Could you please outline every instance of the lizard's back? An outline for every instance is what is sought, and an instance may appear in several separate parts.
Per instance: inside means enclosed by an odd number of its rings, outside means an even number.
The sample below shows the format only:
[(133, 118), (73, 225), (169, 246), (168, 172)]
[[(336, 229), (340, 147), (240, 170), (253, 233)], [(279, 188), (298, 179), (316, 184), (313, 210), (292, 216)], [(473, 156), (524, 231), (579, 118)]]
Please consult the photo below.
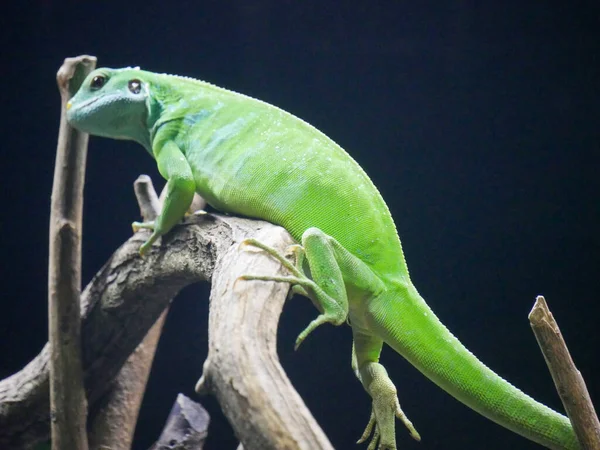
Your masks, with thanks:
[(366, 263), (381, 276), (393, 278), (406, 274), (404, 258), (393, 220), (385, 203), (375, 186), (361, 168), (341, 147), (315, 128), (291, 114), (264, 102), (215, 87), (211, 107), (190, 108), (182, 121), (190, 126), (181, 125), (176, 141), (183, 150), (194, 174), (198, 191), (211, 205), (220, 210), (266, 220), (284, 226), (298, 241), (307, 228), (316, 227), (337, 240), (348, 250)]

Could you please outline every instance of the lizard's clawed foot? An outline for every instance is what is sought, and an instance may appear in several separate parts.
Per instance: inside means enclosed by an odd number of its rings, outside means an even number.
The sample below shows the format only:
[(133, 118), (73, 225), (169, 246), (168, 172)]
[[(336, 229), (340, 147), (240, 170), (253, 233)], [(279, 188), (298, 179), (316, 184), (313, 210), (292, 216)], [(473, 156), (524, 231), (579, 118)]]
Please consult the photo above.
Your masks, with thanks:
[(372, 435), (372, 439), (368, 446), (368, 450), (396, 450), (395, 435), (395, 419), (398, 418), (407, 428), (414, 439), (420, 441), (421, 437), (411, 422), (403, 412), (400, 406), (395, 387), (389, 378), (384, 367), (377, 363), (369, 363), (367, 378), (371, 381), (365, 386), (373, 399), (371, 416), (368, 425), (357, 443), (363, 443)]
[(144, 229), (154, 230), (155, 226), (155, 221), (142, 222), (138, 222), (136, 221), (132, 223), (132, 229), (134, 233), (138, 232), (139, 230)]
[(153, 243), (157, 240), (160, 235), (156, 233), (155, 226), (155, 221), (151, 221), (147, 222), (133, 222), (132, 225), (133, 232), (135, 233), (142, 229), (152, 230), (153, 232), (149, 239), (140, 246), (139, 253), (141, 257), (144, 257), (151, 247)]

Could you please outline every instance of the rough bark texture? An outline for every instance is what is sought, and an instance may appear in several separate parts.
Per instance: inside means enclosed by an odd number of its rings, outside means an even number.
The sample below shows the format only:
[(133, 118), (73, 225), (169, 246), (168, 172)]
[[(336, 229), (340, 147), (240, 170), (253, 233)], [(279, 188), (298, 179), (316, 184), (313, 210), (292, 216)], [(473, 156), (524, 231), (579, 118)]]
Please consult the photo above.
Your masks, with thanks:
[[(90, 450), (127, 450), (131, 448), (139, 411), (157, 346), (168, 311), (168, 306), (136, 349), (129, 357), (117, 375), (109, 390), (97, 404), (93, 419), (88, 425), (88, 438)], [(140, 214), (144, 221), (153, 221), (160, 212), (162, 204), (157, 195), (150, 178), (146, 175), (141, 175), (134, 183), (134, 189), (140, 210)]]
[[(123, 244), (97, 274), (82, 294), (82, 339), (84, 378), (90, 407), (103, 395), (116, 374), (178, 291), (193, 282), (209, 279), (214, 268), (217, 246), (223, 244), (230, 232), (230, 225), (211, 216), (202, 220), (202, 227), (180, 226), (165, 240), (169, 243), (159, 250), (154, 248), (145, 259), (139, 257), (138, 250), (147, 234), (139, 233)], [(20, 449), (49, 436), (48, 345), (38, 356), (21, 371), (0, 382), (0, 448)]]
[(538, 296), (535, 304), (529, 316), (530, 323), (550, 371), (558, 392), (582, 449), (587, 450), (600, 450), (600, 425), (584, 380), (573, 361), (557, 324), (543, 296)]
[[(240, 276), (246, 274), (286, 274), (280, 263), (262, 251), (252, 247), (231, 246), (227, 251), (219, 256), (211, 292), (211, 305), (209, 317), (209, 354), (205, 362), (203, 375), (197, 386), (198, 391), (208, 390), (215, 393), (225, 414), (233, 425), (238, 437), (246, 450), (334, 449), (294, 389), (279, 363), (276, 351), (276, 332), (277, 322), (271, 319), (279, 316), (289, 289), (288, 283), (238, 280)], [(257, 239), (283, 252), (292, 241), (288, 233), (279, 227), (277, 234), (272, 230), (265, 230), (256, 235)]]
[(88, 56), (67, 58), (56, 75), (61, 97), (62, 106), (51, 202), (49, 241), (48, 298), (50, 357), (50, 372), (49, 383), (50, 389), (52, 449), (87, 450), (88, 445), (86, 429), (87, 403), (83, 383), (81, 353), (80, 293), (81, 285), (81, 244), (83, 192), (88, 135), (72, 128), (66, 121), (65, 106), (73, 92), (79, 88), (83, 78), (95, 68), (96, 58)]
[[(262, 261), (248, 269), (254, 273), (270, 273), (274, 262), (260, 252), (248, 251), (239, 256), (234, 252), (243, 238), (256, 236), (261, 230), (281, 237), (282, 230), (267, 223), (217, 215), (191, 216), (167, 235), (143, 259), (138, 256), (139, 247), (148, 236), (147, 232), (138, 233), (122, 245), (93, 279), (82, 294), (82, 340), (84, 377), (91, 412), (129, 355), (133, 352), (177, 292), (191, 283), (212, 278), (218, 255), (220, 261), (241, 257)], [(281, 305), (287, 289), (284, 285), (264, 282), (255, 284), (259, 290), (250, 295), (243, 295), (247, 287), (237, 282), (235, 296), (212, 295), (211, 308), (223, 309), (217, 304), (224, 298), (236, 302), (229, 306), (225, 322), (231, 324), (236, 334), (256, 318), (260, 318), (260, 329), (243, 331), (244, 336), (255, 341), (238, 342), (236, 351), (228, 352), (230, 360), (223, 356), (215, 357), (214, 348), (225, 350), (231, 343), (228, 328), (216, 333), (210, 330), (212, 353), (209, 372), (216, 393), (237, 434), (241, 436), (247, 450), (273, 448), (332, 448), (280, 368), (275, 353), (276, 329), (280, 308), (255, 299), (269, 298), (275, 290), (280, 294), (276, 302)], [(0, 448), (22, 449), (49, 437), (48, 350), (46, 346), (39, 355), (21, 371), (0, 382)], [(265, 429), (276, 430), (282, 435), (276, 437), (290, 443), (290, 447), (267, 447), (256, 444), (265, 437), (252, 435)], [(263, 398), (245, 397), (244, 378), (250, 373), (261, 389), (268, 389), (269, 395)], [(211, 327), (220, 325), (213, 320), (221, 313), (211, 312)], [(241, 405), (238, 414), (232, 414), (231, 407), (236, 404)], [(235, 279), (225, 275), (215, 273), (215, 279)], [(256, 347), (269, 346), (262, 351), (269, 356), (261, 356)], [(263, 421), (276, 421), (274, 426), (265, 428)], [(291, 422), (282, 423), (283, 414), (289, 414)], [(229, 270), (224, 262), (220, 262), (220, 270)], [(238, 366), (240, 361), (244, 361), (245, 367)], [(269, 261), (270, 267), (260, 266)], [(218, 380), (230, 380), (224, 384)]]
[[(157, 321), (152, 327), (144, 339), (127, 360), (111, 385), (110, 390), (99, 400), (93, 413), (93, 419), (88, 426), (89, 430), (88, 434), (89, 446), (91, 450), (127, 450), (131, 448), (139, 411), (157, 346), (161, 335), (163, 326), (168, 313), (169, 306), (167, 306)], [(140, 210), (140, 215), (144, 221), (154, 221), (161, 210), (166, 188), (158, 198), (151, 179), (146, 175), (141, 175), (134, 183), (134, 189)], [(205, 207), (206, 203), (201, 197), (196, 194), (190, 208), (192, 212)], [(185, 445), (192, 449), (192, 443), (197, 443), (198, 433), (194, 433), (194, 439), (184, 441)]]
[(90, 450), (130, 450), (141, 405), (155, 352), (168, 311), (165, 310), (150, 330), (144, 339), (127, 360), (119, 372), (107, 393), (96, 402), (95, 409), (92, 413), (93, 419), (90, 424), (88, 433), (89, 445)]

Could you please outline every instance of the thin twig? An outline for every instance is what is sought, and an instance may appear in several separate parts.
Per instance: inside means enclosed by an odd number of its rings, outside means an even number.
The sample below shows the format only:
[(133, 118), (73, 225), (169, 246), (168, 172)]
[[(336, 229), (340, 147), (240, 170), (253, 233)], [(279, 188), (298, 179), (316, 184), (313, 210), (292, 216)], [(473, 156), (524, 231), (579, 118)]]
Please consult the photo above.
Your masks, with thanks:
[(81, 271), (81, 242), (83, 189), (88, 135), (71, 128), (66, 121), (65, 105), (87, 74), (94, 69), (96, 58), (87, 56), (66, 59), (56, 78), (61, 95), (62, 107), (51, 204), (49, 262), (49, 338), (51, 351), (50, 388), (52, 448), (56, 450), (66, 449), (84, 450), (88, 448), (86, 430), (87, 403), (82, 379), (80, 305)]
[(551, 313), (543, 296), (538, 296), (529, 316), (530, 323), (550, 371), (558, 392), (582, 449), (587, 450), (600, 450), (600, 425), (583, 378), (575, 366), (559, 328)]
[(140, 211), (140, 214), (144, 221), (153, 221), (158, 215), (162, 207), (163, 199), (158, 197), (151, 179), (148, 175), (141, 175), (134, 181), (134, 190)]

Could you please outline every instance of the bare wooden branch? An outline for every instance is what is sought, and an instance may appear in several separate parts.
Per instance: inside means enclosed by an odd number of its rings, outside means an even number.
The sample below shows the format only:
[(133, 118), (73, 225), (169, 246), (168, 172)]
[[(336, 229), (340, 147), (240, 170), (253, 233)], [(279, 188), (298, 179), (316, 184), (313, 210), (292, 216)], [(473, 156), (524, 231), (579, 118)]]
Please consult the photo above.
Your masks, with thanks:
[(73, 92), (77, 90), (83, 78), (95, 68), (96, 58), (88, 56), (66, 59), (57, 74), (57, 82), (61, 94), (62, 108), (52, 193), (50, 223), (49, 274), (48, 296), (49, 306), (50, 377), (50, 398), (52, 442), (53, 450), (67, 449), (78, 450), (88, 450), (86, 429), (87, 404), (83, 383), (81, 356), (80, 321), (81, 257), (81, 240), (83, 192), (88, 135), (72, 128), (66, 121), (65, 107)]
[[(99, 450), (109, 448), (113, 450), (127, 450), (131, 448), (139, 411), (150, 372), (156, 349), (169, 308), (169, 304), (142, 342), (127, 360), (116, 377), (109, 390), (100, 401), (101, 404), (89, 426), (88, 440), (91, 450)], [(144, 221), (154, 221), (160, 212), (166, 190), (161, 191), (160, 199), (157, 195), (150, 177), (142, 174), (134, 183), (134, 189), (140, 210), (140, 214)], [(196, 195), (190, 211), (195, 211), (204, 208), (206, 204), (201, 197)]]
[(208, 434), (208, 429), (210, 418), (207, 411), (198, 403), (193, 401), (182, 394), (179, 394), (168, 417), (167, 421), (159, 438), (149, 450), (202, 450), (206, 438)]
[[(88, 438), (90, 449), (95, 450), (109, 449), (114, 450), (130, 450), (141, 404), (152, 364), (169, 306), (167, 306), (138, 347), (129, 357), (117, 375), (109, 390), (99, 402), (101, 406), (96, 408), (94, 419), (88, 426)], [(151, 180), (147, 175), (141, 175), (134, 183), (134, 188), (142, 218), (146, 221), (154, 220), (160, 212), (161, 205)]]
[(147, 334), (142, 342), (129, 357), (119, 372), (107, 393), (97, 402), (89, 430), (89, 446), (91, 450), (127, 450), (131, 448), (138, 416), (154, 356), (168, 310), (165, 310)]
[[(102, 404), (91, 425), (88, 440), (92, 450), (109, 448), (113, 450), (127, 450), (131, 447), (141, 404), (156, 350), (169, 309), (169, 304), (152, 327), (142, 342), (127, 360), (113, 382), (110, 391), (102, 398)], [(160, 199), (156, 193), (151, 178), (146, 175), (140, 175), (134, 183), (134, 189), (141, 215), (144, 221), (154, 221), (160, 212), (164, 198), (165, 189), (161, 192)], [(197, 431), (193, 438), (189, 436), (180, 442), (181, 448), (200, 448)], [(194, 211), (205, 208), (206, 203), (200, 196), (195, 195), (193, 205), (189, 210)]]
[[(211, 216), (202, 220), (202, 227), (182, 226), (171, 232), (162, 248), (155, 247), (145, 259), (140, 258), (138, 251), (146, 235), (138, 233), (117, 249), (106, 264), (96, 275), (82, 294), (82, 340), (84, 379), (91, 409), (105, 392), (129, 355), (133, 352), (163, 311), (180, 289), (194, 282), (209, 279), (213, 270), (218, 246), (227, 244), (231, 229), (235, 224), (230, 225)], [(48, 364), (49, 350), (46, 346), (38, 356), (21, 371), (0, 382), (0, 448), (20, 449), (49, 436)]]
[[(148, 235), (146, 231), (138, 233), (119, 248), (82, 293), (82, 333), (84, 377), (91, 413), (127, 358), (141, 341), (177, 292), (191, 283), (209, 279), (215, 271), (215, 279), (232, 279), (218, 271), (228, 270), (226, 260), (238, 256), (237, 249), (242, 238), (255, 237), (258, 232), (281, 234), (281, 229), (264, 222), (210, 214), (186, 218), (184, 226), (178, 226), (162, 239), (161, 245), (155, 245), (145, 258), (139, 258), (138, 249)], [(293, 435), (278, 437), (284, 442), (300, 446), (279, 448), (331, 448), (323, 434), (299, 397), (285, 377), (275, 355), (276, 329), (283, 297), (279, 296), (271, 306), (271, 293), (285, 291), (285, 286), (264, 282), (255, 285), (259, 290), (234, 304), (230, 302), (227, 322), (237, 323), (244, 315), (249, 324), (260, 323), (252, 335), (249, 328), (257, 325), (244, 325), (246, 331), (234, 330), (248, 338), (238, 353), (249, 352), (243, 357), (247, 371), (240, 379), (237, 372), (214, 374), (224, 359), (212, 356), (210, 377), (219, 388), (219, 398), (223, 406), (239, 403), (239, 386), (245, 386), (244, 378), (250, 373), (261, 389), (268, 388), (268, 395), (260, 398), (251, 396), (238, 414), (229, 417), (236, 432), (242, 430), (246, 449), (267, 448), (252, 444), (264, 440), (264, 436), (252, 436), (251, 429), (278, 429)], [(25, 449), (49, 436), (48, 399), (48, 347), (21, 371), (0, 382), (0, 448)], [(280, 415), (279, 410), (291, 410), (290, 422), (272, 427), (248, 424), (257, 421), (281, 421), (289, 411)], [(215, 333), (209, 330), (212, 346), (226, 349), (231, 343), (220, 333), (222, 344), (215, 340)], [(232, 300), (233, 296), (214, 295), (212, 301), (222, 315), (224, 308), (217, 306), (220, 298)], [(238, 257), (266, 259), (262, 253), (249, 251)], [(252, 265), (252, 272), (268, 273), (271, 269)], [(220, 379), (237, 380), (227, 387)], [(255, 349), (261, 345), (268, 345), (268, 351)], [(264, 354), (271, 352), (274, 356), (262, 359)], [(216, 272), (217, 254), (221, 262)], [(311, 434), (320, 438), (314, 439), (311, 447)], [(228, 394), (238, 399), (229, 401)], [(236, 304), (239, 311), (232, 312)]]
[(543, 296), (538, 296), (529, 317), (530, 323), (550, 371), (561, 400), (570, 419), (582, 449), (587, 450), (600, 450), (600, 425), (583, 378), (575, 366), (559, 328)]
[(163, 200), (158, 197), (151, 179), (148, 175), (141, 175), (134, 181), (134, 190), (140, 211), (140, 214), (144, 221), (153, 221), (158, 215), (162, 207)]
[[(198, 382), (197, 391), (209, 391), (215, 394), (225, 413), (246, 450), (319, 449), (333, 449), (327, 438), (315, 421), (280, 366), (276, 350), (276, 331), (278, 319), (289, 289), (288, 283), (238, 280), (240, 276), (246, 274), (280, 274), (285, 273), (280, 263), (265, 253), (249, 246), (245, 251), (234, 245), (224, 253), (219, 255), (211, 292), (211, 305), (209, 315), (209, 354), (205, 363), (202, 377)], [(277, 233), (272, 230), (263, 230), (256, 235), (257, 239), (283, 252), (292, 242), (291, 237), (280, 227)]]

